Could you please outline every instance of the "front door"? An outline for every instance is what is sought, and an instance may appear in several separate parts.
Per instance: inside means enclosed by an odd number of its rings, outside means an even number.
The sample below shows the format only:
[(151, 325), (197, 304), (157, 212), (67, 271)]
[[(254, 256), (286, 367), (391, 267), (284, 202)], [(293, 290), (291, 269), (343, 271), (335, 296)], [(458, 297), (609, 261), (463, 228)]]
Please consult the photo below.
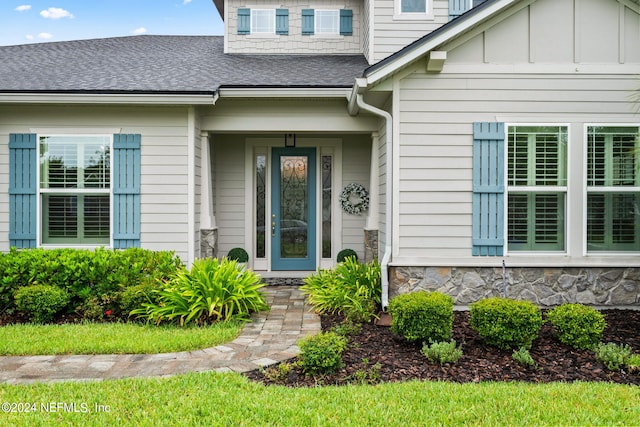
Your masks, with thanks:
[(272, 270), (304, 270), (311, 271), (316, 269), (316, 148), (272, 148), (272, 211), (270, 216), (272, 261)]

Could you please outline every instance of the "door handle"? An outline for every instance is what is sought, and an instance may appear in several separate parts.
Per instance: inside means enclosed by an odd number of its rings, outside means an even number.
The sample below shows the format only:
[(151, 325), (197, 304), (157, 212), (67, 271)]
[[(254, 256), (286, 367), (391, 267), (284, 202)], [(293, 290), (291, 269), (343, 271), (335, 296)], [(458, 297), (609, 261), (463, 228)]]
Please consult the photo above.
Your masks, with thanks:
[(272, 237), (275, 237), (276, 235), (276, 220), (275, 222), (276, 215), (274, 214), (273, 213), (272, 218), (273, 220), (271, 225), (272, 231)]

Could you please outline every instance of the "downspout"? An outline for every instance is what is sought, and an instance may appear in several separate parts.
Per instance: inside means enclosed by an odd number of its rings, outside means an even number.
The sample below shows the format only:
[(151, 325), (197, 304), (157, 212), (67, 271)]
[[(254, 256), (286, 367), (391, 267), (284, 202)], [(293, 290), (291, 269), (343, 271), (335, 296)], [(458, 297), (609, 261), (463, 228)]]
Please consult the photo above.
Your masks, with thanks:
[(385, 225), (385, 248), (383, 257), (381, 263), (381, 284), (382, 290), (381, 303), (385, 312), (389, 302), (389, 272), (388, 268), (392, 253), (392, 206), (393, 198), (392, 183), (393, 185), (392, 176), (393, 166), (392, 161), (393, 157), (392, 147), (393, 137), (392, 116), (388, 112), (368, 104), (365, 102), (361, 93), (356, 93), (356, 105), (363, 110), (378, 116), (385, 120), (386, 136), (386, 184), (385, 213), (386, 218)]

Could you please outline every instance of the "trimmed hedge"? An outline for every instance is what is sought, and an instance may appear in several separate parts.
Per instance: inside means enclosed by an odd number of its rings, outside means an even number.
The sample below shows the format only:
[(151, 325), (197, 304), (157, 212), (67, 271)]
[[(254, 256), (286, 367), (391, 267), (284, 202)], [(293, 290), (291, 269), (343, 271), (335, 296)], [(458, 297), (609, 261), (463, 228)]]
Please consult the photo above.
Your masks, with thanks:
[(39, 284), (55, 286), (68, 292), (72, 309), (92, 298), (97, 298), (102, 301), (109, 301), (115, 306), (108, 309), (118, 309), (115, 302), (118, 294), (128, 287), (144, 283), (152, 283), (158, 280), (167, 280), (185, 267), (180, 260), (173, 252), (157, 252), (136, 248), (123, 250), (97, 249), (93, 250), (75, 249), (32, 249), (18, 250), (13, 247), (9, 253), (0, 254), (0, 311), (15, 310), (13, 295), (21, 287)]
[(560, 342), (578, 349), (591, 349), (598, 345), (602, 339), (606, 323), (603, 315), (597, 310), (591, 307), (580, 304), (565, 304), (554, 308), (547, 313), (547, 319), (552, 326)]
[(453, 297), (439, 292), (418, 291), (398, 296), (390, 300), (388, 308), (392, 318), (391, 331), (404, 337), (409, 341), (436, 342), (447, 341), (451, 338), (453, 325)]
[(69, 301), (69, 296), (66, 291), (55, 286), (47, 285), (33, 285), (20, 288), (16, 291), (14, 296), (17, 309), (27, 315), (29, 319), (36, 323), (44, 323), (50, 320), (58, 312), (65, 308)]
[(521, 301), (495, 297), (478, 301), (470, 305), (470, 326), (490, 345), (503, 349), (516, 349), (522, 347), (529, 348), (538, 335), (543, 322), (541, 308), (528, 301)]

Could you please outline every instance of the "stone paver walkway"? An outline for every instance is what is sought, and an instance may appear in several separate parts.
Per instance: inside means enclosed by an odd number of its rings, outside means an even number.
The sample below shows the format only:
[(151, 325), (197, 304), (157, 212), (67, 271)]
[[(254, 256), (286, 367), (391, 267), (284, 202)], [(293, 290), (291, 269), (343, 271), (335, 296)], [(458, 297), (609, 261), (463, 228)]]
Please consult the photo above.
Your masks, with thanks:
[(10, 384), (78, 380), (95, 380), (134, 377), (166, 376), (197, 371), (245, 372), (276, 363), (296, 356), (299, 350), (295, 343), (303, 336), (320, 332), (321, 328), (319, 316), (311, 312), (304, 301), (304, 296), (296, 286), (271, 286), (263, 288), (271, 311), (252, 315), (252, 322), (245, 325), (239, 337), (229, 343), (197, 351), (155, 354), (98, 355), (42, 356), (10, 356), (0, 357), (0, 382)]

